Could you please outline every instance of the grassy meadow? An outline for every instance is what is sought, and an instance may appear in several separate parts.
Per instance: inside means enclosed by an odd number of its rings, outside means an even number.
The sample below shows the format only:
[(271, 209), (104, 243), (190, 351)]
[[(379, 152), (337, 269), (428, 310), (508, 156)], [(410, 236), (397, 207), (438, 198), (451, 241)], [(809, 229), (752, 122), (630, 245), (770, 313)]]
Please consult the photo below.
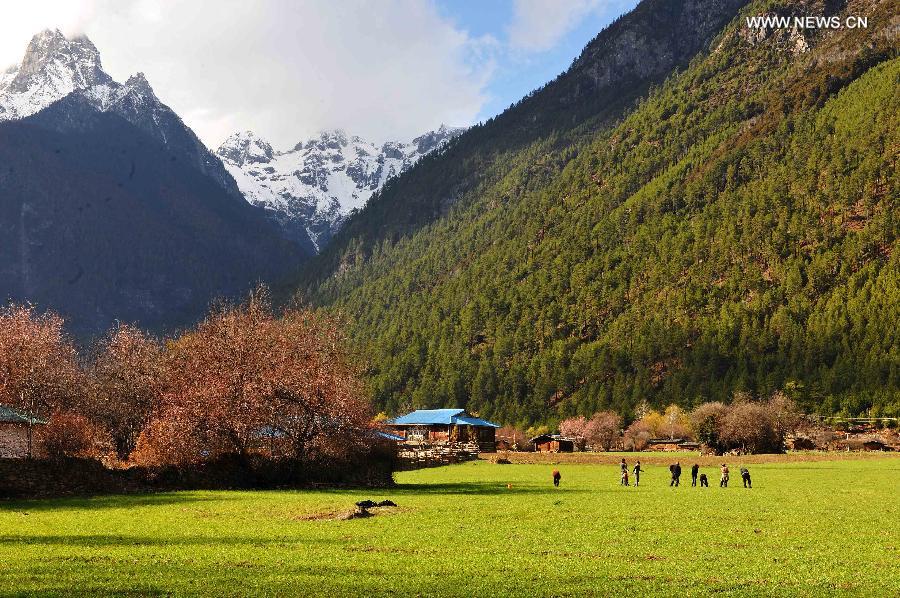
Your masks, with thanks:
[[(733, 460), (731, 488), (719, 489), (717, 469), (707, 465), (711, 488), (690, 488), (689, 460), (679, 489), (669, 488), (667, 466), (651, 458), (639, 488), (619, 486), (616, 464), (567, 463), (495, 464), (485, 461), (396, 474), (397, 488), (374, 491), (341, 490), (192, 492), (0, 503), (0, 595), (64, 594), (345, 595), (412, 595), (571, 596), (599, 595), (900, 596), (900, 457), (800, 461), (789, 457), (750, 464), (755, 488), (743, 489)], [(394, 500), (399, 506), (367, 519), (336, 520), (363, 498)], [(549, 474), (554, 466), (562, 470), (561, 488), (553, 488)]]

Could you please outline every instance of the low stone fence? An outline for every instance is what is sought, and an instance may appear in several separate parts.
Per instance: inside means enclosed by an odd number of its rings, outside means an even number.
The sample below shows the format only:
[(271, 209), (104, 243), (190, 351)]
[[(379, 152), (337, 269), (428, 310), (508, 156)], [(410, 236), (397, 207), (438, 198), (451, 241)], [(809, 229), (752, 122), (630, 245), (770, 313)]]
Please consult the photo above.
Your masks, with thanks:
[(354, 487), (386, 487), (393, 484), (392, 474), (396, 466), (396, 459), (393, 453), (376, 454), (369, 458), (343, 462), (323, 462), (309, 463), (286, 460), (273, 460), (255, 456), (247, 457), (228, 456), (211, 462), (179, 467), (108, 469), (100, 462), (88, 459), (68, 459), (59, 461), (39, 459), (0, 459), (0, 499), (37, 498), (205, 489), (246, 489), (349, 486)]

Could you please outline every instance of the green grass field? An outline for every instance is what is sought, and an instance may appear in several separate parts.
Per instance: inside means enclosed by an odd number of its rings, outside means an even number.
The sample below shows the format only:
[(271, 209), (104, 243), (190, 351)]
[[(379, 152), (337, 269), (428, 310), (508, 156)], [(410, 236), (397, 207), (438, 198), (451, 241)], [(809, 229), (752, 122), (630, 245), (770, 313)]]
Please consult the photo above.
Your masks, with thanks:
[[(687, 467), (681, 488), (670, 489), (664, 465), (648, 465), (640, 488), (619, 487), (616, 465), (561, 464), (562, 488), (552, 488), (549, 464), (495, 465), (485, 461), (397, 474), (398, 488), (375, 491), (182, 492), (151, 495), (0, 503), (0, 594), (37, 594), (376, 595), (480, 595), (503, 596), (600, 595), (833, 595), (900, 596), (900, 458), (762, 463), (751, 466), (755, 488), (743, 490), (733, 462), (732, 488), (719, 489), (717, 471), (708, 466), (712, 488), (691, 488)], [(393, 499), (400, 507), (368, 519), (344, 521), (332, 519), (362, 498)]]

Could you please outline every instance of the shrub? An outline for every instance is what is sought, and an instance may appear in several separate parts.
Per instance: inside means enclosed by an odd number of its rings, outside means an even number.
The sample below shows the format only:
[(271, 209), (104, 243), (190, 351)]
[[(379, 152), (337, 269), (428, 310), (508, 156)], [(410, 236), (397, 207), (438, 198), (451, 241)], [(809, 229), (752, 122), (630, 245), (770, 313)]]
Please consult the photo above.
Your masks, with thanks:
[(109, 454), (111, 450), (111, 444), (108, 437), (103, 430), (87, 418), (79, 414), (68, 412), (57, 412), (52, 415), (47, 425), (40, 429), (38, 437), (39, 444), (48, 458), (57, 460), (67, 458), (86, 458), (99, 459)]
[(709, 449), (718, 454), (724, 453), (727, 449), (720, 435), (721, 426), (728, 409), (725, 404), (718, 402), (708, 402), (700, 405), (692, 411), (690, 417), (693, 430), (697, 441), (704, 445)]

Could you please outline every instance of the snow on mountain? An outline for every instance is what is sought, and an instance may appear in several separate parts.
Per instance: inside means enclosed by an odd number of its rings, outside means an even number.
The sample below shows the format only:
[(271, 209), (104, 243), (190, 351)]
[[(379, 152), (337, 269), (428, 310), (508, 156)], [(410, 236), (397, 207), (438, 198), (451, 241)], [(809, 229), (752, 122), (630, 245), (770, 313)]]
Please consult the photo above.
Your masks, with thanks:
[(73, 94), (80, 94), (99, 111), (115, 113), (166, 145), (174, 153), (184, 156), (192, 166), (214, 179), (233, 197), (240, 197), (240, 192), (220, 161), (181, 120), (176, 113), (158, 99), (143, 74), (139, 73), (129, 78), (124, 85), (113, 80), (102, 68), (99, 51), (87, 37), (79, 36), (68, 39), (58, 30), (46, 30), (32, 37), (21, 64), (12, 67), (0, 75), (0, 121), (26, 118)]
[[(161, 142), (178, 157), (216, 181), (233, 197), (263, 208), (286, 236), (301, 246), (308, 247), (311, 239), (317, 251), (328, 242), (351, 210), (362, 207), (388, 179), (405, 171), (424, 155), (440, 147), (465, 129), (442, 127), (408, 141), (377, 145), (339, 130), (326, 131), (283, 152), (275, 151), (268, 143), (249, 132), (234, 134), (213, 154), (182, 121), (174, 111), (160, 101), (142, 72), (132, 76), (122, 85), (103, 71), (99, 52), (87, 37), (79, 36), (68, 39), (58, 30), (45, 30), (32, 38), (21, 64), (0, 73), (0, 122), (27, 118), (57, 103), (62, 107), (73, 106), (82, 100), (100, 112), (114, 113)], [(74, 112), (67, 120), (78, 119)]]
[(113, 81), (102, 69), (98, 50), (85, 36), (79, 36), (69, 40), (58, 31), (45, 30), (32, 38), (21, 64), (13, 66), (0, 75), (0, 121), (24, 118), (39, 111), (76, 90), (100, 84), (108, 84)]
[(289, 234), (292, 230), (305, 232), (320, 250), (330, 240), (350, 211), (362, 207), (387, 180), (405, 171), (424, 155), (438, 148), (465, 130), (443, 126), (406, 142), (387, 142), (380, 146), (339, 130), (324, 131), (319, 136), (299, 143), (289, 151), (278, 152), (268, 143), (250, 131), (233, 134), (218, 148), (217, 152), (248, 202), (264, 208)]

